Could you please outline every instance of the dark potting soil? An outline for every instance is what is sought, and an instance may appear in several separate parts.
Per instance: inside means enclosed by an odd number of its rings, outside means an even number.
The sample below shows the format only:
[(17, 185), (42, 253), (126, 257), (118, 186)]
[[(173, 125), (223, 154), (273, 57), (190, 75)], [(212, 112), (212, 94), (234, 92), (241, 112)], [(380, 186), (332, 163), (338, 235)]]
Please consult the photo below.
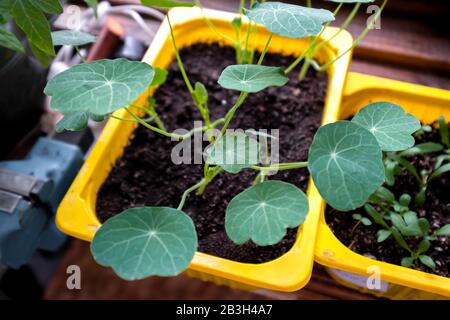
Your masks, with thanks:
[[(375, 223), (370, 226), (359, 225), (354, 229), (356, 222), (351, 216), (359, 211), (345, 212), (340, 212), (328, 207), (326, 213), (326, 221), (339, 240), (352, 250), (363, 255), (379, 260), (399, 265), (403, 257), (409, 256), (405, 249), (401, 248), (392, 237), (378, 244), (376, 234), (379, 228)], [(431, 182), (426, 193), (426, 204), (422, 207), (417, 207), (411, 202), (410, 209), (418, 213), (419, 217), (426, 217), (430, 223), (431, 232), (450, 223), (450, 172), (442, 175), (437, 179)], [(426, 253), (436, 262), (436, 268), (433, 270), (418, 262), (411, 267), (415, 269), (450, 278), (450, 237), (439, 237), (437, 241), (432, 241), (431, 248)], [(414, 197), (419, 190), (417, 182), (409, 172), (405, 170), (402, 174), (396, 177), (396, 184), (392, 187), (387, 187), (396, 195), (397, 200), (404, 192)], [(428, 154), (407, 158), (419, 171), (423, 170), (432, 171), (436, 159), (436, 154)], [(435, 129), (430, 133), (416, 138), (416, 143), (431, 142), (440, 143), (439, 132)], [(420, 239), (416, 237), (405, 237), (411, 248), (416, 248)], [(364, 214), (364, 208), (358, 212)]]
[[(99, 192), (97, 202), (97, 214), (102, 222), (126, 209), (139, 206), (162, 206), (177, 207), (183, 191), (197, 182), (202, 178), (203, 164), (176, 165), (171, 162), (171, 152), (176, 143), (141, 126), (135, 132), (135, 136), (125, 150), (123, 155), (116, 163)], [(281, 88), (270, 88), (256, 94), (251, 94), (245, 103), (237, 112), (229, 128), (252, 129), (279, 129), (280, 162), (305, 161), (314, 134), (320, 125), (325, 99), (328, 81), (326, 74), (318, 74), (310, 68), (307, 78), (300, 82), (296, 72), (291, 72), (289, 83)], [(251, 185), (256, 175), (255, 171), (245, 170), (238, 174), (221, 173), (207, 188), (201, 197), (192, 192), (187, 200), (183, 209), (194, 221), (198, 235), (199, 251), (241, 262), (260, 263), (275, 259), (289, 250), (295, 241), (297, 229), (290, 229), (284, 239), (278, 245), (259, 247), (250, 242), (243, 245), (236, 245), (228, 238), (224, 229), (225, 210), (230, 200)], [(235, 64), (235, 56), (234, 49), (217, 45), (196, 44), (181, 51), (181, 56), (192, 83), (199, 81), (205, 85), (209, 93), (209, 107), (212, 119), (223, 117), (236, 100), (239, 94), (235, 91), (223, 89), (216, 83), (221, 72), (227, 65)], [(154, 96), (159, 114), (168, 130), (180, 128), (189, 129), (193, 128), (193, 120), (201, 120), (201, 116), (194, 105), (182, 79), (178, 66), (173, 62), (166, 83), (158, 89)], [(291, 182), (306, 192), (309, 175), (306, 169), (283, 171), (269, 178)], [(275, 54), (266, 54), (264, 65), (288, 66), (295, 58)]]

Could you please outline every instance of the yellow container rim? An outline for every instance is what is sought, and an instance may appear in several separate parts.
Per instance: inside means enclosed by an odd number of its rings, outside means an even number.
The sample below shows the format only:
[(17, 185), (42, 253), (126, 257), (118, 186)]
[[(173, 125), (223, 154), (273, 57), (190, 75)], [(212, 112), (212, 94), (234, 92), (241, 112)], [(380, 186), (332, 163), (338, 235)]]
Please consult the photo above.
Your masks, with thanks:
[[(424, 123), (433, 123), (442, 114), (448, 119), (450, 115), (450, 91), (439, 89), (372, 76), (356, 73), (349, 73), (341, 108), (338, 115), (339, 119), (345, 119), (356, 113), (359, 109), (371, 102), (380, 101), (390, 101), (401, 105), (408, 112), (413, 114)], [(326, 223), (324, 212), (322, 210), (320, 218), (315, 250), (315, 260), (325, 266), (366, 276), (372, 275), (374, 266), (379, 268), (381, 280), (445, 296), (450, 296), (450, 278), (440, 276), (368, 258), (351, 250), (338, 240)]]
[[(314, 260), (314, 246), (320, 214), (324, 210), (324, 205), (311, 180), (307, 191), (310, 207), (310, 211), (303, 225), (300, 229), (294, 246), (282, 256), (269, 262), (258, 264), (241, 263), (198, 252), (197, 251), (187, 273), (203, 273), (217, 279), (244, 284), (250, 286), (282, 291), (295, 291), (306, 285), (311, 277)], [(56, 223), (59, 229), (67, 234), (90, 242), (101, 224), (97, 218), (95, 210), (96, 196), (100, 186), (106, 178), (116, 160), (120, 157), (131, 136), (136, 124), (126, 123), (113, 119), (109, 119), (97, 142), (61, 203), (57, 212)], [(237, 15), (228, 12), (195, 8), (175, 8), (170, 11), (170, 16), (177, 42), (180, 48), (196, 42), (209, 42), (219, 40), (217, 33), (210, 30), (204, 22), (204, 15), (213, 23), (218, 31), (231, 36), (235, 35), (230, 23)], [(352, 52), (350, 51), (335, 63), (328, 71), (329, 82), (322, 124), (334, 121), (339, 109)], [(166, 19), (162, 24), (145, 56), (143, 61), (156, 67), (166, 68), (173, 60), (174, 54), (170, 40), (170, 30)], [(343, 53), (352, 44), (352, 36), (347, 32), (342, 32), (319, 52), (317, 58), (328, 61)], [(300, 54), (307, 44), (306, 39), (291, 39), (274, 36), (269, 51), (287, 54)], [(252, 42), (258, 49), (262, 49), (270, 32), (262, 27), (258, 25), (258, 36)], [(324, 31), (322, 38), (327, 39), (334, 35), (338, 29), (329, 27)], [(114, 113), (119, 117), (128, 117), (124, 109)], [(243, 19), (243, 29), (249, 21)], [(144, 101), (146, 95), (142, 95), (138, 100)]]

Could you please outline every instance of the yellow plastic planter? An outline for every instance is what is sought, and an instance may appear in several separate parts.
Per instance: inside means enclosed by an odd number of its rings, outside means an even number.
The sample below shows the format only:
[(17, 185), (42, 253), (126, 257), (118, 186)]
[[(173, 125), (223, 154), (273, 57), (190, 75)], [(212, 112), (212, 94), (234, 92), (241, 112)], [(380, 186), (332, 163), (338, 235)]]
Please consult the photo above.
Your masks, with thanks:
[[(443, 277), (367, 258), (350, 250), (338, 240), (327, 225), (322, 210), (321, 214), (315, 251), (316, 261), (323, 265), (334, 269), (329, 269), (331, 275), (340, 282), (355, 288), (378, 295), (394, 299), (437, 299), (443, 297), (438, 295), (450, 296), (450, 278)], [(408, 112), (413, 114), (424, 123), (431, 123), (437, 120), (441, 114), (450, 119), (450, 91), (432, 88), (371, 76), (355, 73), (349, 73), (342, 104), (336, 115), (340, 119), (345, 119), (353, 115), (362, 107), (372, 102), (379, 101), (388, 101), (399, 104)], [(366, 279), (357, 275), (368, 277), (376, 270), (380, 272), (381, 279), (388, 283), (384, 283), (380, 291), (364, 289)]]
[[(312, 271), (314, 256), (314, 246), (320, 213), (323, 209), (323, 203), (311, 181), (308, 190), (310, 212), (304, 224), (300, 230), (295, 244), (291, 250), (276, 260), (261, 264), (240, 263), (197, 252), (186, 274), (233, 287), (248, 288), (258, 287), (284, 291), (292, 291), (302, 288), (309, 280)], [(58, 226), (63, 232), (75, 237), (89, 241), (91, 240), (100, 224), (96, 216), (96, 199), (98, 190), (107, 177), (115, 162), (122, 154), (132, 135), (136, 124), (110, 119), (96, 144), (58, 209), (56, 220)], [(216, 41), (226, 44), (217, 33), (212, 31), (206, 24), (199, 8), (176, 8), (170, 12), (176, 40), (180, 48), (199, 42), (208, 43)], [(329, 83), (324, 114), (323, 123), (332, 122), (339, 108), (351, 56), (350, 51), (328, 70)], [(143, 60), (155, 67), (167, 68), (174, 59), (174, 51), (171, 43), (168, 23), (164, 20)], [(317, 58), (323, 62), (330, 61), (346, 50), (351, 44), (353, 38), (346, 32), (342, 32), (318, 53)], [(299, 55), (307, 46), (306, 40), (290, 39), (274, 36), (270, 46), (270, 52)], [(234, 38), (234, 32), (230, 24), (235, 15), (221, 11), (205, 10), (204, 14), (209, 18), (219, 32)], [(259, 26), (257, 38), (252, 39), (251, 44), (261, 51), (270, 33)], [(328, 38), (337, 31), (333, 28), (328, 28), (323, 34), (323, 38)], [(127, 117), (125, 111), (119, 111), (115, 114), (120, 117)], [(143, 103), (146, 97), (142, 96), (135, 104)], [(244, 20), (243, 28), (247, 27)]]

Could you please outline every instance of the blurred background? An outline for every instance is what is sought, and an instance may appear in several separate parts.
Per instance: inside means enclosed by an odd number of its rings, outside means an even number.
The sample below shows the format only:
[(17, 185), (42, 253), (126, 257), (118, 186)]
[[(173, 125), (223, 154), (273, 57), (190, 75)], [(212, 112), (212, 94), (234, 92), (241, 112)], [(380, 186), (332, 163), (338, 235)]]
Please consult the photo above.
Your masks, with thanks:
[[(0, 211), (0, 245), (12, 251), (21, 244), (27, 245), (28, 251), (24, 256), (1, 257), (17, 263), (0, 266), (0, 298), (9, 299), (251, 299), (374, 299), (374, 297), (351, 290), (336, 283), (319, 265), (315, 266), (312, 280), (302, 291), (291, 293), (282, 293), (266, 290), (244, 291), (227, 288), (181, 276), (173, 278), (153, 278), (135, 282), (123, 282), (109, 269), (96, 265), (90, 253), (88, 243), (64, 237), (53, 228), (26, 231), (28, 239), (19, 237), (6, 245), (2, 236), (9, 231), (6, 221), (14, 223), (10, 210), (14, 205), (35, 223), (43, 223), (53, 214), (58, 204), (57, 200), (63, 195), (80, 166), (85, 155), (101, 130), (102, 125), (92, 126), (90, 130), (74, 134), (55, 134), (54, 127), (60, 116), (50, 111), (42, 91), (49, 77), (81, 61), (71, 48), (62, 48), (49, 68), (43, 68), (29, 53), (21, 54), (0, 48), (0, 204), (5, 211)], [(447, 0), (390, 0), (381, 18), (381, 29), (372, 31), (356, 49), (350, 70), (353, 71), (450, 90), (450, 39), (448, 35), (450, 4)], [(113, 0), (99, 2), (97, 20), (83, 1), (64, 1), (64, 14), (50, 19), (54, 30), (76, 28), (82, 23), (82, 30), (97, 35), (97, 43), (82, 49), (88, 60), (119, 57), (140, 60), (158, 28), (165, 13), (138, 7), (139, 0)], [(78, 265), (82, 273), (82, 286), (80, 290), (69, 290), (66, 284), (69, 265)], [(239, 0), (202, 0), (205, 7), (231, 11), (237, 11)], [(370, 15), (364, 6), (348, 30), (355, 36), (363, 30)], [(40, 171), (33, 182), (23, 175), (23, 169), (31, 166)], [(36, 232), (44, 233), (48, 237), (38, 244), (25, 243)], [(14, 185), (18, 197), (5, 199), (1, 191)], [(333, 9), (335, 4), (325, 1), (313, 0), (313, 6)], [(57, 178), (49, 185), (48, 176), (54, 173), (57, 166)], [(333, 25), (340, 25), (346, 15), (341, 13)], [(14, 177), (5, 172), (5, 168), (19, 172)], [(306, 1), (285, 1), (304, 5)], [(38, 140), (44, 137), (49, 140)]]

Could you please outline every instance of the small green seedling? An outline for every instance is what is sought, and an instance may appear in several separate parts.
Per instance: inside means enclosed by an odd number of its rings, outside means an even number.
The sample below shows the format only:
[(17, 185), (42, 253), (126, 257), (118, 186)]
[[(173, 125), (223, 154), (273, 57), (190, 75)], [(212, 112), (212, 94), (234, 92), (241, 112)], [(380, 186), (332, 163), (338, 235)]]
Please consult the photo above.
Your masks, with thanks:
[[(206, 193), (206, 186), (222, 173), (238, 174), (245, 169), (258, 173), (252, 185), (231, 200), (225, 212), (225, 229), (231, 240), (240, 245), (250, 240), (260, 246), (277, 244), (285, 235), (288, 229), (300, 226), (306, 220), (309, 209), (308, 199), (302, 190), (290, 183), (268, 179), (270, 172), (304, 168), (308, 169), (320, 194), (334, 208), (344, 211), (354, 210), (366, 204), (370, 196), (379, 189), (385, 180), (383, 151), (402, 151), (415, 145), (412, 134), (420, 128), (420, 122), (399, 106), (388, 102), (373, 103), (360, 110), (351, 121), (339, 121), (325, 125), (316, 132), (307, 159), (286, 163), (270, 163), (270, 152), (265, 148), (266, 157), (261, 157), (263, 148), (258, 141), (242, 133), (230, 133), (227, 129), (239, 108), (243, 107), (248, 96), (270, 87), (284, 86), (290, 79), (286, 75), (308, 55), (299, 56), (286, 70), (279, 66), (265, 66), (263, 62), (274, 34), (292, 38), (309, 38), (313, 49), (325, 27), (335, 19), (331, 11), (274, 2), (253, 3), (247, 10), (241, 0), (240, 16), (232, 22), (239, 39), (235, 43), (238, 64), (225, 67), (217, 82), (225, 89), (239, 91), (239, 96), (223, 118), (210, 119), (207, 88), (201, 83), (192, 84), (184, 67), (177, 45), (169, 12), (167, 19), (176, 60), (192, 101), (202, 115), (205, 125), (182, 135), (168, 132), (156, 113), (156, 102), (149, 97), (145, 106), (132, 104), (140, 95), (151, 88), (164, 83), (167, 73), (142, 62), (134, 62), (123, 59), (93, 61), (76, 66), (55, 76), (47, 85), (45, 93), (52, 97), (51, 107), (65, 114), (61, 127), (73, 130), (84, 126), (88, 118), (111, 117), (118, 120), (136, 122), (157, 133), (176, 140), (185, 140), (198, 130), (208, 133), (215, 127), (221, 128), (218, 135), (210, 134), (202, 178), (184, 191), (177, 208), (147, 207), (129, 209), (106, 221), (95, 234), (91, 247), (94, 257), (100, 264), (110, 266), (124, 279), (139, 279), (153, 275), (175, 275), (183, 271), (192, 259), (196, 250), (197, 236), (190, 217), (182, 211), (187, 198), (194, 192), (201, 194)], [(253, 63), (254, 50), (249, 47), (249, 36), (256, 31), (256, 24), (260, 24), (270, 32), (257, 62)], [(142, 0), (144, 4), (167, 8), (178, 6), (193, 6), (193, 2)], [(245, 37), (241, 32), (243, 14), (250, 20)], [(121, 119), (113, 112), (124, 109), (129, 117)], [(365, 225), (371, 221), (361, 216), (354, 216)], [(214, 25), (206, 18), (206, 23), (214, 30)], [(369, 2), (365, 1), (334, 1), (341, 2)]]
[[(444, 117), (442, 116), (438, 120), (439, 127), (440, 143), (430, 142), (422, 143), (401, 152), (388, 153), (385, 160), (386, 170), (386, 181), (389, 186), (395, 185), (395, 177), (406, 170), (414, 177), (417, 182), (419, 191), (415, 196), (415, 203), (420, 206), (423, 206), (426, 200), (426, 192), (430, 183), (444, 174), (450, 171), (450, 150), (448, 146), (449, 134), (449, 129)], [(433, 170), (429, 171), (422, 170), (420, 173), (408, 159), (410, 157), (431, 154), (437, 155)], [(415, 135), (421, 136), (427, 132), (432, 132), (431, 126), (423, 126)]]
[[(380, 228), (377, 232), (377, 241), (382, 242), (391, 237), (410, 255), (402, 259), (401, 264), (406, 267), (411, 267), (418, 262), (432, 269), (436, 267), (433, 258), (426, 254), (438, 237), (450, 237), (450, 224), (445, 225), (431, 232), (429, 221), (410, 209), (412, 198), (410, 194), (404, 194), (397, 200), (392, 192), (384, 187), (380, 187), (369, 199), (365, 206), (365, 212)], [(448, 125), (444, 118), (440, 116), (439, 123), (439, 131), (441, 143), (423, 143), (399, 152), (387, 152), (385, 161), (387, 186), (395, 185), (395, 177), (405, 170), (412, 174), (418, 182), (421, 189), (414, 196), (414, 204), (420, 206), (425, 204), (425, 194), (429, 183), (443, 174), (450, 171), (450, 167), (447, 150), (443, 150), (447, 147)], [(418, 172), (411, 162), (406, 159), (408, 157), (428, 154), (437, 153), (434, 169), (430, 172)], [(415, 134), (420, 136), (432, 132), (432, 127), (423, 125)], [(404, 240), (409, 237), (419, 238), (420, 242), (414, 249)], [(360, 214), (355, 214), (354, 218), (359, 221), (367, 218)], [(402, 134), (401, 130), (397, 130), (397, 134)], [(373, 124), (369, 121), (365, 123)], [(386, 150), (391, 149), (386, 146)]]

